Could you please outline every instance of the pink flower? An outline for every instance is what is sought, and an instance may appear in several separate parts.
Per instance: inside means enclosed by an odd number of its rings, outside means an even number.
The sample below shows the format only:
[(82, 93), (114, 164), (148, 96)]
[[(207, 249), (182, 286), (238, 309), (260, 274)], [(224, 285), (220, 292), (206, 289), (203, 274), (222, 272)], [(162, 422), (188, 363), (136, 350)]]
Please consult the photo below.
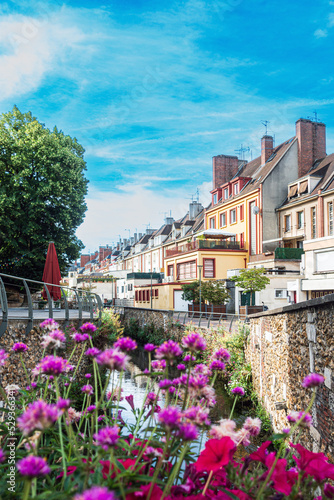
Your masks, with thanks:
[(261, 428), (261, 420), (258, 418), (252, 418), (248, 417), (245, 421), (243, 427), (245, 429), (253, 436), (257, 436), (260, 432)]
[(94, 391), (92, 386), (89, 384), (85, 385), (81, 388), (81, 391), (88, 395), (92, 395)]
[(111, 348), (102, 352), (98, 355), (96, 359), (97, 363), (110, 369), (111, 370), (116, 370), (120, 371), (125, 369), (130, 358), (125, 354), (116, 349)]
[(236, 387), (231, 390), (231, 393), (239, 396), (243, 396), (245, 394), (245, 390), (241, 387)]
[(1, 349), (0, 350), (0, 367), (5, 365), (6, 361), (9, 356), (6, 352), (5, 350)]
[(328, 460), (323, 453), (314, 453), (307, 450), (300, 444), (295, 445), (291, 444), (292, 447), (296, 449), (300, 456), (300, 458), (293, 456), (294, 459), (299, 469), (305, 472), (309, 475), (314, 477), (316, 481), (320, 482), (326, 479), (330, 479), (334, 480), (334, 465), (328, 463)]
[(100, 350), (96, 348), (92, 347), (94, 348), (89, 348), (85, 353), (86, 356), (91, 358), (95, 358), (100, 354)]
[(3, 463), (4, 462), (6, 457), (5, 454), (1, 448), (0, 449), (0, 463)]
[(72, 335), (71, 336), (75, 343), (82, 343), (87, 341), (88, 339), (89, 341), (89, 335), (86, 333), (81, 334), (79, 333), (75, 333)]
[(160, 424), (169, 429), (174, 429), (179, 427), (179, 422), (180, 424), (182, 414), (180, 412), (176, 407), (170, 406), (169, 406), (160, 411), (158, 417)]
[(210, 421), (208, 418), (209, 411), (208, 409), (204, 409), (199, 406), (195, 406), (197, 407), (191, 407), (186, 410), (183, 414), (184, 418), (192, 422), (198, 426), (200, 427), (204, 425), (210, 425)]
[(182, 339), (182, 343), (183, 347), (184, 347), (192, 352), (204, 351), (206, 348), (206, 342), (202, 336), (199, 333), (195, 332), (190, 332), (189, 334)]
[(235, 421), (227, 419), (222, 419), (219, 424), (219, 425), (212, 426), (209, 433), (212, 438), (216, 439), (220, 439), (227, 436), (228, 437), (236, 444), (238, 443), (238, 436), (236, 430), (236, 425)]
[(67, 371), (69, 367), (67, 360), (61, 357), (51, 356), (47, 356), (43, 359), (42, 359), (38, 366), (41, 373), (48, 375), (57, 376)]
[(85, 490), (83, 493), (75, 495), (74, 500), (116, 500), (115, 494), (106, 488), (107, 487), (94, 486), (88, 490)]
[(117, 443), (119, 439), (119, 429), (116, 425), (112, 427), (106, 427), (99, 430), (97, 434), (94, 434), (93, 438), (94, 436), (96, 446), (101, 446), (104, 450), (108, 451), (108, 449), (113, 448)]
[(59, 326), (59, 325), (54, 319), (50, 318), (44, 320), (39, 326), (46, 329), (51, 330), (57, 329)]
[(60, 413), (56, 405), (50, 405), (42, 400), (38, 400), (28, 405), (28, 406), (24, 412), (17, 420), (18, 426), (22, 432), (25, 436), (29, 434), (34, 430), (43, 430), (48, 428), (54, 424), (60, 415)]
[[(132, 493), (126, 495), (126, 500), (146, 500), (148, 497), (149, 492), (151, 488), (151, 484), (146, 484), (148, 485), (144, 485), (140, 486), (139, 490), (136, 491)], [(151, 493), (150, 500), (160, 500), (163, 492), (160, 487), (155, 484), (154, 485)]]
[(134, 396), (132, 395), (128, 395), (130, 396), (125, 396), (125, 400), (127, 401), (130, 406), (132, 410), (135, 410), (134, 401)]
[(296, 411), (292, 411), (287, 417), (287, 418), (290, 423), (294, 423), (298, 422), (302, 417), (303, 419), (299, 424), (300, 427), (305, 428), (309, 428), (312, 424), (312, 418), (310, 414), (302, 411), (298, 412)]
[(17, 468), (22, 476), (30, 478), (42, 477), (50, 473), (51, 470), (47, 463), (45, 458), (43, 458), (36, 456), (29, 456), (22, 459), (17, 462)]
[(84, 333), (94, 333), (97, 329), (97, 328), (93, 323), (87, 322), (88, 323), (84, 323), (80, 328), (80, 330)]
[(222, 468), (223, 466), (227, 465), (232, 458), (235, 450), (235, 445), (233, 441), (228, 437), (224, 437), (221, 439), (211, 439), (206, 442), (205, 449), (201, 453), (194, 465), (198, 471), (211, 471), (215, 472)]
[(219, 360), (213, 360), (209, 367), (211, 371), (221, 371), (225, 370), (225, 366), (224, 362), (223, 362)]
[(152, 360), (151, 366), (153, 371), (162, 372), (166, 367), (166, 361), (164, 360), (154, 360), (153, 362)]
[(16, 352), (24, 352), (28, 350), (30, 348), (27, 345), (21, 342), (20, 342), (13, 345), (12, 350)]
[(181, 424), (180, 426), (177, 434), (179, 438), (180, 438), (184, 441), (192, 441), (197, 439), (198, 437), (198, 431), (196, 427), (196, 426), (191, 423)]
[(128, 337), (124, 337), (119, 339), (115, 342), (113, 347), (120, 350), (121, 351), (125, 352), (129, 352), (136, 349), (137, 348), (137, 344), (135, 341)]
[(229, 352), (226, 349), (222, 348), (221, 348), (213, 354), (212, 359), (215, 359), (223, 361), (228, 362), (231, 356)]
[(43, 336), (43, 341), (40, 345), (45, 349), (49, 346), (56, 348), (65, 348), (66, 338), (63, 332), (57, 329), (53, 329), (55, 330), (51, 330), (49, 334)]
[(70, 401), (69, 399), (65, 399), (59, 398), (56, 404), (57, 408), (61, 411), (68, 410), (70, 407)]
[(76, 411), (74, 408), (71, 407), (68, 409), (67, 416), (68, 417), (66, 421), (67, 425), (71, 424), (69, 423), (77, 422), (80, 420), (81, 416), (81, 412)]
[(258, 461), (264, 464), (265, 464), (268, 453), (267, 449), (268, 447), (271, 443), (271, 441), (265, 441), (256, 451), (252, 453), (249, 457), (251, 460)]
[(156, 359), (170, 361), (172, 365), (175, 358), (179, 357), (182, 353), (182, 349), (180, 347), (178, 343), (172, 340), (168, 340), (158, 347), (155, 355)]
[[(285, 459), (278, 459), (277, 464), (276, 462), (275, 468), (271, 476), (270, 480), (273, 481), (273, 486), (275, 490), (281, 493), (288, 495), (291, 493), (291, 485), (289, 484), (287, 470), (286, 472), (287, 460)], [(276, 453), (271, 453), (266, 457), (265, 464), (270, 470), (275, 460)]]
[(144, 345), (144, 349), (148, 352), (151, 352), (155, 350), (156, 348), (157, 347), (153, 344), (149, 343)]
[(319, 386), (319, 385), (323, 384), (324, 380), (325, 380), (323, 376), (319, 374), (315, 373), (311, 373), (303, 379), (302, 386), (306, 388), (310, 388)]

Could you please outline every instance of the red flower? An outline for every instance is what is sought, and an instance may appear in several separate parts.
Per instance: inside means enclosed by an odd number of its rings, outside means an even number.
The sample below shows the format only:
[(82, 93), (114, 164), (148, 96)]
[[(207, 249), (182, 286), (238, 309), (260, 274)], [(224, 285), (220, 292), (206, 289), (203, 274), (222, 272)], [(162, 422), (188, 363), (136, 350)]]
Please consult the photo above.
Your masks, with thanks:
[[(273, 472), (269, 481), (273, 481), (273, 486), (275, 490), (281, 493), (288, 495), (291, 493), (291, 486), (288, 481), (289, 481), (288, 475), (286, 469), (287, 463), (287, 459), (279, 459), (276, 464)], [(268, 468), (270, 470), (275, 460), (276, 455), (275, 453), (271, 453), (267, 456), (265, 464)]]
[[(148, 485), (143, 485), (136, 491), (127, 495), (126, 496), (126, 500), (146, 500), (151, 487), (151, 484), (146, 484)], [(160, 488), (155, 484), (154, 484), (150, 498), (150, 500), (160, 500), (161, 497), (163, 492), (161, 488)]]
[(211, 439), (206, 442), (205, 449), (201, 453), (194, 465), (198, 471), (216, 471), (229, 463), (231, 458), (232, 460), (235, 449), (235, 445), (233, 441), (227, 435), (221, 439)]
[(268, 447), (271, 443), (271, 441), (265, 441), (258, 449), (249, 456), (249, 458), (255, 461), (258, 461), (264, 464), (265, 464), (268, 454), (267, 449)]
[(293, 456), (294, 460), (295, 460), (298, 467), (309, 475), (314, 477), (317, 482), (321, 482), (325, 479), (334, 479), (334, 465), (329, 464), (326, 456), (322, 453), (314, 453), (307, 450), (300, 444), (295, 445), (291, 444), (292, 447), (296, 449), (300, 456), (300, 458)]

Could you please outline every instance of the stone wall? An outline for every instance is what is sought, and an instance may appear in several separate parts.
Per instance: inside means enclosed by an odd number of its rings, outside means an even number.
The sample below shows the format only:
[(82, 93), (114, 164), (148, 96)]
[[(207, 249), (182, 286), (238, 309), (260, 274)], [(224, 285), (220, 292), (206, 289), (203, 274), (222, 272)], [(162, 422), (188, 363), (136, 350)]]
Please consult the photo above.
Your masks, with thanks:
[(322, 451), (326, 453), (333, 459), (334, 455), (334, 345), (333, 327), (334, 321), (334, 295), (327, 296), (250, 316), (250, 332), (247, 343), (246, 354), (247, 361), (251, 363), (254, 387), (272, 418), (274, 428), (277, 432), (287, 426), (286, 415), (293, 410), (305, 410), (310, 400), (311, 393), (310, 389), (306, 390), (301, 385), (303, 378), (312, 371), (325, 375), (325, 384), (318, 389), (315, 403), (312, 410), (313, 424), (308, 434), (303, 439), (305, 444), (314, 451)]
[[(25, 333), (26, 325), (26, 321), (14, 320), (9, 320), (8, 324), (8, 328), (4, 334), (0, 339), (0, 349), (4, 349), (9, 355), (6, 365), (0, 374), (0, 381), (3, 388), (11, 384), (15, 384), (24, 389), (28, 384), (28, 382), (21, 363), (19, 354), (11, 350), (12, 346), (18, 342), (23, 342), (30, 348), (22, 354), (28, 373), (34, 368), (43, 355), (43, 349), (41, 345), (42, 335), (46, 332), (39, 327), (39, 321), (34, 322), (32, 330), (26, 335)], [(65, 358), (69, 356), (73, 348), (73, 342), (67, 342), (67, 346), (65, 350), (58, 350), (59, 355)], [(81, 346), (79, 346), (75, 354), (71, 359), (71, 363), (75, 365), (78, 360), (81, 353)], [(71, 325), (78, 327), (78, 323), (74, 320)], [(63, 321), (58, 321), (61, 329)], [(45, 354), (52, 354), (50, 351)]]

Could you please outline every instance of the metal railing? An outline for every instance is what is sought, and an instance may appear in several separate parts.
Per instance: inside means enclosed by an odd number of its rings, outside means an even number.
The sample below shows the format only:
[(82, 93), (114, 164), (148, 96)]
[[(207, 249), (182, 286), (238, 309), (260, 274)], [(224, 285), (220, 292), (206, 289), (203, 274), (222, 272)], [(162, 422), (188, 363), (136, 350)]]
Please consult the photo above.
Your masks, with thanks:
[[(0, 325), (0, 339), (7, 329), (9, 319), (27, 320), (26, 335), (30, 332), (33, 327), (33, 322), (36, 317), (34, 305), (31, 292), (31, 288), (35, 288), (39, 293), (43, 288), (47, 296), (48, 314), (46, 317), (53, 318), (55, 311), (60, 310), (54, 307), (54, 303), (47, 286), (59, 288), (62, 296), (61, 303), (65, 312), (64, 317), (64, 327), (68, 326), (70, 321), (70, 310), (78, 311), (78, 316), (72, 318), (78, 320), (80, 326), (83, 321), (83, 312), (89, 312), (89, 316), (84, 319), (94, 320), (94, 313), (98, 312), (98, 320), (101, 320), (103, 305), (100, 296), (89, 291), (48, 283), (0, 273), (0, 300), (2, 316), (2, 321)], [(23, 287), (26, 295), (27, 301), (24, 306), (28, 313), (26, 317), (15, 316), (11, 318), (9, 316), (8, 298), (5, 284), (12, 286)], [(18, 285), (11, 283), (5, 283), (3, 279), (18, 280)], [(39, 319), (42, 319), (39, 313)], [(28, 283), (31, 284), (29, 289)], [(71, 309), (68, 304), (71, 304)]]

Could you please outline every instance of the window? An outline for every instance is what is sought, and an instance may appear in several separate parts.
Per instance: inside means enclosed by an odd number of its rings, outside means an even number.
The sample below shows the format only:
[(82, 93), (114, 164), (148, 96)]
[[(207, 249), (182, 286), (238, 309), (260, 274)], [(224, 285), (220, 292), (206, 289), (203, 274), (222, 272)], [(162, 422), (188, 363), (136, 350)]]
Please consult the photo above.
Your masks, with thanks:
[(229, 195), (228, 197), (228, 188), (225, 188), (224, 191), (224, 199), (228, 199)]
[(240, 205), (240, 220), (244, 220), (244, 205)]
[(328, 235), (332, 236), (334, 233), (333, 216), (333, 202), (329, 202), (331, 203), (328, 203)]
[(196, 278), (196, 261), (194, 260), (192, 261), (185, 262), (177, 265), (177, 275), (179, 280), (197, 279)]
[(240, 236), (240, 248), (243, 248), (244, 246), (244, 233), (241, 233)]
[(291, 215), (286, 215), (285, 218), (285, 222), (284, 226), (285, 228), (285, 232), (289, 232), (291, 229)]
[(224, 212), (220, 214), (220, 227), (225, 227), (226, 225), (226, 212)]
[(154, 292), (155, 297), (158, 298), (159, 293), (159, 289), (155, 289)]
[(238, 183), (234, 184), (233, 189), (234, 195), (238, 194), (238, 184), (236, 184)]
[(316, 230), (317, 232), (316, 223), (316, 211), (315, 207), (312, 207), (311, 210), (311, 238), (314, 239), (316, 238)]
[(121, 289), (121, 293), (124, 293), (124, 286), (122, 286)]
[(215, 259), (203, 259), (203, 277), (208, 278), (214, 278), (215, 276)]
[(298, 212), (297, 213), (297, 227), (298, 229), (302, 229), (304, 226), (304, 212), (302, 211)]
[(215, 193), (213, 197), (213, 204), (217, 204), (217, 193)]
[(287, 290), (285, 289), (275, 289), (275, 298), (282, 299), (286, 299), (287, 297)]
[(136, 289), (135, 294), (135, 301), (138, 301), (138, 292)]
[(236, 209), (232, 209), (234, 210), (230, 210), (230, 222), (231, 224), (236, 223)]
[(167, 270), (167, 275), (173, 277), (174, 275), (174, 265), (172, 264), (173, 265), (168, 265)]
[(142, 291), (141, 289), (138, 293), (139, 299), (139, 301), (142, 301)]
[(130, 284), (128, 286), (128, 291), (132, 291), (133, 290), (133, 286), (134, 285)]
[(213, 218), (210, 218), (210, 227), (211, 229), (215, 229), (215, 224), (216, 220), (215, 222), (215, 217), (211, 217)]
[(146, 301), (148, 302), (150, 299), (150, 290), (146, 290)]

